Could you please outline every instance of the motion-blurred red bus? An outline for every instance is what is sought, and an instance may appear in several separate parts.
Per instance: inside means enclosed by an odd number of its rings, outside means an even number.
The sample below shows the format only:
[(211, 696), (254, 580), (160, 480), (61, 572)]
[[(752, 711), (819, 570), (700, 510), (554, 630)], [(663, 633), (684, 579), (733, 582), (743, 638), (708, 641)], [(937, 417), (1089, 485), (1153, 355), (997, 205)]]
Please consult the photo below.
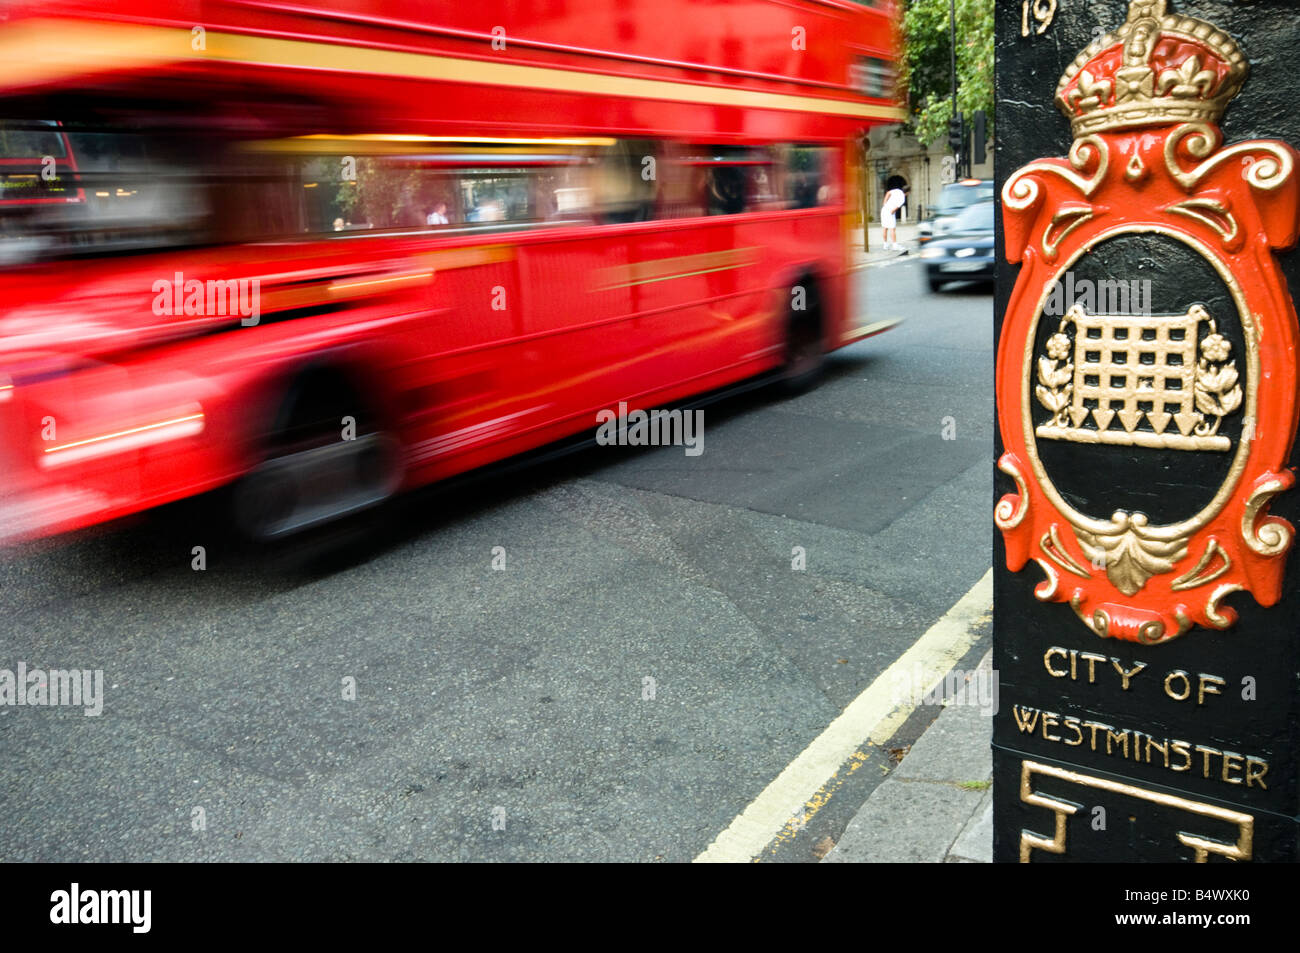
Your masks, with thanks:
[(371, 506), (396, 493), (595, 428), (600, 410), (655, 407), (765, 373), (801, 382), (816, 374), (824, 354), (884, 328), (861, 321), (847, 282), (864, 129), (903, 117), (892, 98), (896, 11), (891, 3), (841, 0), (567, 0), (431, 5), (412, 0), (287, 3), (276, 0), (44, 0), (8, 4), (0, 30), (0, 121), (8, 134), (61, 139), (63, 175), (84, 202), (0, 209), (0, 535), (9, 541), (71, 530), (221, 487), (229, 488), (236, 523), (253, 539), (275, 539)]

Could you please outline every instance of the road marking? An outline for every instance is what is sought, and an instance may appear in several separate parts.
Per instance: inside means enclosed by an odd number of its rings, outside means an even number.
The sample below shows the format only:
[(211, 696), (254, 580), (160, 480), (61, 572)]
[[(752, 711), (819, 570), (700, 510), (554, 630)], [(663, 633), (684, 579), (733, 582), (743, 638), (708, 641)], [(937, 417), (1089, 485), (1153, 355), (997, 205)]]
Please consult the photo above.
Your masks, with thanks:
[(862, 341), (891, 329), (903, 323), (904, 317), (889, 317), (863, 326), (846, 333), (841, 339), (841, 345), (845, 346)]
[(870, 755), (861, 751), (855, 751), (849, 758), (843, 771), (837, 773), (805, 802), (803, 811), (787, 820), (782, 829), (764, 850), (769, 855), (776, 855), (783, 845), (793, 841), (797, 836), (830, 800), (856, 771), (869, 763)]
[(784, 829), (788, 821), (833, 777), (864, 742), (881, 743), (887, 740), (916, 708), (911, 700), (898, 704), (899, 673), (913, 674), (918, 668), (923, 674), (925, 694), (935, 687), (975, 643), (974, 625), (986, 616), (992, 604), (992, 572), (991, 568), (960, 600), (847, 707), (817, 738), (813, 740), (697, 858), (695, 862), (750, 862)]

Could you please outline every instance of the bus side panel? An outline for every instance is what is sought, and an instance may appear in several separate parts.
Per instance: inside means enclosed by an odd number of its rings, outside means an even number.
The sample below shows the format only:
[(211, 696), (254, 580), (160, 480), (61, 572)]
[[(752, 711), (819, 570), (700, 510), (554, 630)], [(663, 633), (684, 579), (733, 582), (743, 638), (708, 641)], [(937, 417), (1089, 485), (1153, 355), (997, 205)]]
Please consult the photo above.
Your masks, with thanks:
[(608, 407), (625, 388), (629, 362), (634, 358), (636, 342), (627, 334), (630, 293), (626, 283), (627, 247), (613, 234), (599, 237), (532, 242), (520, 247), (520, 271), (526, 297), (523, 303), (524, 340), (516, 348), (515, 383), (549, 406), (546, 416), (558, 420), (577, 419), (582, 427), (594, 427), (596, 411)]
[(632, 263), (632, 306), (636, 315), (626, 333), (639, 344), (634, 376), (628, 381), (628, 393), (643, 396), (679, 383), (695, 381), (745, 362), (752, 366), (762, 343), (761, 325), (770, 308), (764, 292), (769, 244), (736, 218), (668, 223), (660, 230), (629, 235), (629, 259)]

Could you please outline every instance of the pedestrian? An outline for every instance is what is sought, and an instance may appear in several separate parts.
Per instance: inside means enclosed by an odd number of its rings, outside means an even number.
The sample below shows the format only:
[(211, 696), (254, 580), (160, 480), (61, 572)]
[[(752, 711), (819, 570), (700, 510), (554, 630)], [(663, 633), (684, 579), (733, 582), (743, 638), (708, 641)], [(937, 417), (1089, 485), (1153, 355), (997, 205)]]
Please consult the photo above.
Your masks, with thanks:
[(904, 247), (897, 242), (897, 213), (906, 204), (908, 187), (895, 178), (892, 183), (884, 198), (881, 211), (881, 219), (885, 250), (905, 251)]

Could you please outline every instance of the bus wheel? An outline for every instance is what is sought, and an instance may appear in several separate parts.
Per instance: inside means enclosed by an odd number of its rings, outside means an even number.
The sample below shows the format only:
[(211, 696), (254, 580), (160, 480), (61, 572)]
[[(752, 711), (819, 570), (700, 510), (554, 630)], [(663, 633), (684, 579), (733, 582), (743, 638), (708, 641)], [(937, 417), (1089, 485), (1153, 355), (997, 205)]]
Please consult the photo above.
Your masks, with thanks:
[(283, 539), (376, 506), (394, 495), (401, 481), (402, 469), (399, 443), (379, 424), (379, 416), (365, 404), (341, 374), (330, 370), (317, 370), (296, 379), (285, 396), (265, 445), (261, 462), (239, 480), (233, 491), (233, 519), (243, 537), (260, 543)]
[[(792, 287), (786, 300), (790, 303), (786, 327), (785, 357), (780, 377), (782, 389), (789, 393), (799, 393), (811, 387), (821, 375), (825, 358), (821, 308), (817, 285), (808, 277)], [(802, 304), (802, 308), (795, 307), (795, 303)]]

